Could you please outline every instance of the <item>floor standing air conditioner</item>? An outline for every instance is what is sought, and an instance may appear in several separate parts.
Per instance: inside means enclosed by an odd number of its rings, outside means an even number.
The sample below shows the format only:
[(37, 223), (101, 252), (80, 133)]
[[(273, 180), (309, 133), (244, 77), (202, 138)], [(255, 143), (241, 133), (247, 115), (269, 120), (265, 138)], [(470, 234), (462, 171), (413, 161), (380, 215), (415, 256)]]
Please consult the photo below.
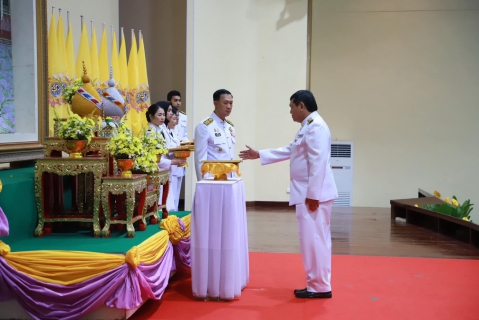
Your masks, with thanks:
[(353, 142), (339, 141), (331, 141), (331, 159), (330, 163), (333, 173), (338, 191), (338, 198), (334, 201), (333, 206), (338, 206), (345, 207), (352, 206), (353, 176)]

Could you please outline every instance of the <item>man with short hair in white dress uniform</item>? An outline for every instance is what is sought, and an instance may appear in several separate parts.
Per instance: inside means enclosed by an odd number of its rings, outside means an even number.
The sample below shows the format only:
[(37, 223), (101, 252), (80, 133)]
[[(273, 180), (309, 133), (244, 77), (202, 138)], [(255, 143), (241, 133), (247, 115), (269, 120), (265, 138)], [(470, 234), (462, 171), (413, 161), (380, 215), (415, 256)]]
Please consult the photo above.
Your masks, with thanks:
[(260, 159), (262, 165), (274, 163), (290, 159), (290, 205), (295, 205), (299, 231), (302, 258), (306, 276), (306, 288), (293, 290), (297, 298), (332, 298), (330, 281), (331, 277), (331, 243), (330, 218), (333, 201), (337, 196), (337, 190), (330, 164), (331, 135), (328, 127), (322, 117), (318, 114), (316, 101), (312, 93), (306, 90), (299, 90), (290, 97), (290, 112), (294, 121), (301, 123), (301, 127), (292, 142), (284, 148), (262, 150), (258, 151), (247, 146), (248, 150), (240, 151), (240, 159)]
[(207, 118), (200, 122), (196, 127), (194, 139), (195, 153), (194, 151), (195, 161), (195, 165), (197, 180), (202, 180), (201, 165), (202, 167), (202, 160), (233, 160), (235, 151), (235, 131), (233, 123), (225, 118), (231, 114), (233, 106), (233, 96), (227, 89), (218, 89), (213, 95), (213, 100), (215, 108), (214, 112)]
[(176, 90), (171, 90), (167, 95), (167, 101), (174, 107), (178, 108), (178, 123), (175, 127), (175, 131), (181, 142), (188, 142), (189, 140), (187, 136), (187, 116), (185, 111), (181, 110), (182, 102), (181, 97), (181, 93)]

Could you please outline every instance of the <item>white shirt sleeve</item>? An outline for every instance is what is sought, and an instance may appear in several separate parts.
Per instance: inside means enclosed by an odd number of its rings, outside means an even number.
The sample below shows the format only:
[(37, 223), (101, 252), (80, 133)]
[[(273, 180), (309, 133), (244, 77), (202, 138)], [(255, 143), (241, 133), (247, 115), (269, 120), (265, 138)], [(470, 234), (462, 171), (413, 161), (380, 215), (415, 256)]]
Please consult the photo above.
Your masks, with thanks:
[(275, 163), (291, 159), (290, 158), (291, 148), (289, 145), (284, 147), (275, 149), (270, 149), (260, 150), (259, 152), (261, 164), (264, 165)]

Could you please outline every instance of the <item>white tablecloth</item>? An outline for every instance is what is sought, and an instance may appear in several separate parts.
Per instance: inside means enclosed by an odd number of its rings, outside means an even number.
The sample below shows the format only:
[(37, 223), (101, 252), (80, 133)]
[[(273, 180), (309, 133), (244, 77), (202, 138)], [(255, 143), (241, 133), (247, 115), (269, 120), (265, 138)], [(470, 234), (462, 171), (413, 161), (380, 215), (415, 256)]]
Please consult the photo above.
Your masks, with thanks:
[(241, 296), (241, 291), (249, 281), (249, 264), (247, 226), (244, 185), (243, 180), (239, 178), (224, 181), (204, 180), (197, 182), (192, 211), (191, 230), (191, 258), (192, 288), (194, 296), (200, 298), (216, 298), (228, 300)]

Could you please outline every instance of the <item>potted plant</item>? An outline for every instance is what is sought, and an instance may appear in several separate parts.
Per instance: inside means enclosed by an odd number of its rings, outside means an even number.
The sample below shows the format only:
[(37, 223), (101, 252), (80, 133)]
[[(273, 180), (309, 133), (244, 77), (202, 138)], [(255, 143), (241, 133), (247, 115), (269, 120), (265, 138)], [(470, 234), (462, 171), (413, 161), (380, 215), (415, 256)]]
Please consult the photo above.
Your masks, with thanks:
[(94, 120), (88, 117), (83, 118), (76, 114), (71, 114), (67, 119), (61, 126), (58, 133), (59, 137), (66, 140), (66, 145), (70, 152), (70, 158), (81, 158), (82, 156), (81, 152), (87, 145), (90, 141), (93, 136), (93, 131), (95, 124)]
[[(445, 198), (444, 203), (440, 204), (423, 205), (423, 208), (432, 211), (440, 213), (454, 217), (466, 221), (471, 221), (470, 213), (472, 209), (473, 204), (471, 204), (469, 199), (460, 204), (457, 199), (456, 196), (452, 196), (452, 200), (448, 197)], [(438, 191), (434, 191), (434, 196), (440, 199), (442, 195)]]
[(132, 173), (130, 172), (134, 165), (135, 158), (143, 154), (143, 146), (140, 139), (132, 135), (131, 130), (127, 127), (125, 123), (121, 123), (118, 129), (118, 134), (111, 138), (107, 148), (117, 161), (118, 168), (121, 170), (121, 177), (131, 177)]

